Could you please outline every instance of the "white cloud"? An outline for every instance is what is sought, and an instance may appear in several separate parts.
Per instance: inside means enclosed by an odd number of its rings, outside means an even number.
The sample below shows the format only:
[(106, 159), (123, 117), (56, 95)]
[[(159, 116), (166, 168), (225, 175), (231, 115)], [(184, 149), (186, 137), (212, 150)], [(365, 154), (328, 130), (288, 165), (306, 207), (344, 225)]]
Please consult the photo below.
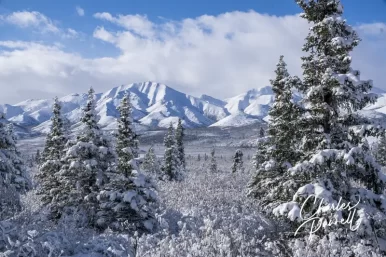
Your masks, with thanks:
[(140, 15), (118, 15), (117, 17), (113, 17), (110, 13), (103, 12), (105, 13), (98, 13), (94, 14), (94, 17), (98, 19), (105, 20), (116, 24), (130, 31), (142, 36), (153, 36), (154, 34), (154, 30), (155, 26), (152, 22), (148, 20), (146, 16)]
[(65, 34), (64, 32), (64, 36), (68, 38), (76, 38), (79, 34), (76, 30), (69, 28), (68, 28), (66, 32)]
[(33, 47), (37, 47), (41, 46), (40, 44), (31, 42), (17, 41), (0, 41), (0, 46), (3, 47), (11, 49), (25, 49)]
[(84, 9), (79, 6), (77, 6), (76, 9), (77, 14), (82, 17), (86, 14), (85, 13)]
[[(116, 59), (117, 63), (122, 62), (128, 62), (120, 69), (137, 74), (141, 74), (144, 80), (154, 80), (165, 82), (194, 94), (207, 93), (221, 98), (233, 95), (250, 88), (266, 85), (271, 77), (279, 55), (283, 54), (287, 55), (288, 61), (294, 64), (291, 70), (299, 70), (300, 64), (300, 56), (302, 43), (308, 27), (307, 23), (294, 16), (278, 17), (263, 15), (253, 12), (233, 12), (217, 16), (202, 16), (195, 19), (186, 19), (180, 22), (168, 22), (158, 25), (150, 22), (145, 16), (133, 15), (120, 15), (115, 17), (108, 13), (98, 13), (93, 17), (115, 23), (125, 30), (118, 31), (108, 31), (103, 27), (98, 27), (94, 32), (94, 37), (112, 43), (122, 51), (122, 55)], [(228, 90), (223, 90), (225, 86)]]
[(53, 33), (58, 35), (64, 38), (75, 38), (80, 34), (75, 30), (70, 28), (64, 29), (57, 27), (51, 19), (39, 12), (33, 11), (32, 12), (26, 11), (17, 11), (19, 12), (14, 12), (8, 15), (0, 16), (0, 21), (25, 29), (32, 28), (37, 32), (42, 33)]
[[(179, 21), (166, 21), (160, 24), (153, 23), (144, 16), (137, 15), (115, 16), (108, 13), (99, 13), (94, 15), (98, 19), (118, 25), (114, 31), (99, 25), (94, 31), (93, 36), (118, 48), (121, 53), (115, 57), (106, 55), (102, 58), (86, 58), (65, 50), (58, 46), (49, 46), (38, 43), (6, 41), (0, 42), (0, 88), (4, 91), (0, 95), (0, 103), (8, 102), (12, 103), (29, 98), (44, 98), (76, 92), (85, 92), (91, 84), (97, 91), (101, 92), (122, 84), (149, 80), (165, 83), (179, 90), (196, 95), (204, 93), (220, 98), (232, 96), (250, 89), (267, 85), (274, 74), (273, 71), (280, 55), (284, 54), (290, 73), (301, 76), (301, 48), (308, 30), (308, 24), (296, 15), (279, 17), (259, 14), (252, 12), (231, 12), (216, 16), (201, 16), (194, 19), (186, 19)], [(373, 78), (375, 86), (386, 89), (382, 75), (386, 67), (386, 38), (369, 32), (380, 25), (374, 24), (366, 24), (358, 30), (363, 40), (353, 55), (353, 68), (361, 70), (364, 78)]]
[(104, 29), (104, 27), (97, 27), (94, 31), (93, 35), (94, 37), (99, 39), (110, 43), (114, 43), (115, 39), (115, 37), (109, 32)]
[(58, 28), (51, 19), (39, 12), (33, 11), (18, 11), (12, 13), (8, 15), (4, 15), (0, 16), (0, 21), (25, 29), (32, 28), (36, 30), (36, 32), (43, 33), (53, 33), (58, 35), (64, 38), (76, 38), (79, 33), (73, 29), (69, 28), (65, 29)]
[(95, 13), (94, 16), (95, 18), (109, 21), (113, 21), (114, 19), (110, 13), (104, 12), (102, 13)]
[(374, 23), (370, 24), (363, 24), (358, 27), (358, 30), (363, 33), (367, 35), (375, 35), (379, 36), (382, 35), (386, 37), (386, 24), (384, 23)]
[(55, 33), (59, 32), (59, 30), (49, 18), (39, 12), (33, 11), (32, 12), (26, 11), (17, 11), (19, 12), (14, 12), (8, 15), (4, 16), (1, 17), (2, 20), (10, 24), (12, 24), (22, 28), (29, 28), (27, 27), (39, 28), (43, 30), (45, 32), (51, 32)]

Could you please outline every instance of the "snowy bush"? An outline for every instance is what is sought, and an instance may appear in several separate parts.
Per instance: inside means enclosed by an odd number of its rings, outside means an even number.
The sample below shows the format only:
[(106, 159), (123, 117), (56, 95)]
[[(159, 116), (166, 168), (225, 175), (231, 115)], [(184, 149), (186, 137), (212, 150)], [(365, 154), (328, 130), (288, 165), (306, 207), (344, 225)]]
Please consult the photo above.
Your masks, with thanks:
[[(260, 213), (253, 201), (245, 196), (244, 187), (251, 173), (233, 174), (226, 172), (211, 173), (208, 169), (201, 169), (197, 162), (187, 166), (188, 171), (184, 181), (180, 182), (159, 182), (158, 185), (161, 207), (157, 216), (160, 227), (158, 232), (141, 236), (138, 241), (138, 256), (271, 256), (270, 251), (265, 249), (266, 234), (273, 226)], [(229, 162), (219, 162), (219, 169), (225, 170), (232, 164)]]

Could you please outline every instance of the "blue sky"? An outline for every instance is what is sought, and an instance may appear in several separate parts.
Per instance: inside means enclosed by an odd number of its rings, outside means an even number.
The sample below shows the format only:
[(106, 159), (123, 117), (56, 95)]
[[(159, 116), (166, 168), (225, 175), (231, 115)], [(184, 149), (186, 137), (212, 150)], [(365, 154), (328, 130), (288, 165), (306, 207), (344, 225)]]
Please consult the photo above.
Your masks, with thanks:
[[(210, 0), (183, 1), (179, 0), (123, 0), (103, 1), (75, 0), (58, 1), (46, 0), (0, 0), (0, 70), (0, 87), (14, 86), (8, 95), (0, 94), (0, 102), (17, 102), (29, 97), (42, 98), (84, 91), (92, 84), (100, 92), (117, 85), (149, 80), (165, 83), (179, 90), (196, 95), (209, 94), (222, 99), (252, 88), (267, 85), (278, 56), (284, 53), (291, 72), (301, 76), (300, 64), (301, 48), (308, 25), (296, 15), (301, 11), (293, 0)], [(364, 77), (373, 79), (377, 87), (386, 89), (381, 73), (386, 68), (386, 0), (341, 0), (345, 11), (344, 16), (359, 32), (363, 40), (360, 46), (353, 54), (355, 68), (360, 68)]]
[[(205, 0), (186, 1), (176, 0), (132, 0), (128, 1), (124, 0), (103, 1), (75, 0), (58, 1), (46, 0), (1, 0), (1, 12), (10, 12), (20, 10), (34, 10), (44, 13), (48, 16), (57, 18), (63, 21), (67, 20), (69, 22), (76, 17), (75, 6), (80, 6), (86, 10), (88, 15), (98, 12), (103, 12), (131, 14), (146, 14), (150, 17), (162, 16), (172, 19), (179, 19), (199, 16), (204, 14), (217, 15), (226, 12), (238, 10), (245, 11), (252, 9), (262, 13), (266, 13), (278, 15), (292, 14), (301, 11), (292, 0), (278, 0), (274, 1), (256, 0), (213, 0), (209, 1)], [(373, 0), (369, 1), (357, 0), (345, 0), (341, 2), (345, 7), (345, 16), (351, 21), (365, 22), (386, 21), (386, 2), (383, 0)]]
[[(280, 16), (285, 15), (298, 13), (302, 10), (296, 5), (294, 0), (277, 0), (273, 1), (259, 0), (197, 0), (191, 1), (187, 0), (183, 1), (179, 0), (117, 0), (109, 1), (69, 0), (63, 1), (41, 0), (0, 0), (0, 11), (4, 13), (22, 10), (37, 11), (64, 23), (68, 26), (81, 28), (87, 31), (93, 30), (93, 26), (97, 23), (91, 19), (84, 21), (80, 19), (74, 7), (79, 6), (85, 10), (85, 18), (89, 17), (93, 14), (99, 12), (107, 12), (117, 14), (145, 14), (152, 20), (156, 22), (158, 17), (164, 17), (170, 19), (179, 20), (185, 18), (193, 18), (204, 14), (213, 15), (217, 15), (226, 12), (237, 11), (247, 11), (252, 9), (260, 13), (266, 13)], [(360, 0), (343, 0), (342, 3), (345, 8), (345, 16), (349, 22), (354, 24), (359, 23), (386, 22), (386, 0), (372, 0), (368, 1)]]

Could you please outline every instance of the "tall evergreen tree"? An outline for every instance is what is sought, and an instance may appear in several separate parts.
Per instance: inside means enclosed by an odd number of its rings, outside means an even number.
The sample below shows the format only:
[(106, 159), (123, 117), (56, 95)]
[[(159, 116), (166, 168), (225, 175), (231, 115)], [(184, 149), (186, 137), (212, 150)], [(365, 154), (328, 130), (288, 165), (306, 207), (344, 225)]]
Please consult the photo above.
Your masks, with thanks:
[(97, 214), (98, 218), (97, 223), (99, 227), (104, 228), (110, 227), (115, 230), (121, 231), (127, 229), (127, 225), (136, 230), (142, 229), (147, 230), (151, 230), (155, 224), (153, 205), (157, 200), (155, 192), (155, 188), (150, 179), (140, 172), (135, 158), (138, 157), (138, 142), (137, 137), (133, 128), (131, 108), (127, 93), (122, 100), (118, 109), (120, 113), (120, 117), (118, 121), (118, 128), (116, 148), (118, 159), (118, 163), (117, 167), (108, 173), (108, 182), (103, 186), (103, 190), (99, 193), (98, 198), (101, 209)]
[(238, 171), (243, 171), (243, 154), (241, 150), (239, 148), (238, 151), (237, 149), (233, 158), (232, 171), (234, 173)]
[(7, 121), (4, 114), (0, 113), (0, 218), (7, 218), (14, 214), (15, 212), (20, 210), (20, 200), (19, 196), (31, 188), (31, 184), (26, 172), (25, 166), (16, 145), (16, 138), (13, 132), (13, 125), (7, 125)]
[(60, 193), (60, 185), (57, 174), (60, 170), (62, 165), (62, 159), (64, 156), (64, 149), (68, 139), (64, 133), (64, 129), (61, 114), (61, 106), (57, 96), (54, 101), (53, 110), (51, 120), (52, 124), (51, 125), (50, 131), (47, 135), (45, 145), (41, 159), (41, 163), (39, 166), (39, 171), (37, 175), (40, 185), (38, 193), (42, 195), (41, 201), (46, 205), (50, 205), (54, 214), (58, 212), (55, 202), (58, 198), (58, 194)]
[(164, 158), (164, 163), (163, 168), (164, 178), (168, 180), (178, 180), (182, 177), (178, 168), (178, 153), (174, 136), (174, 131), (172, 123), (171, 122), (164, 140), (165, 151)]
[(215, 148), (213, 147), (211, 151), (211, 157), (210, 172), (217, 172), (217, 163), (215, 155)]
[[(349, 54), (359, 42), (357, 34), (341, 17), (343, 10), (339, 0), (296, 0), (304, 12), (302, 16), (312, 24), (303, 49), (309, 55), (302, 58), (303, 82), (299, 88), (303, 96), (302, 101), (305, 111), (300, 120), (298, 129), (302, 131), (302, 137), (299, 141), (299, 148), (303, 157), (291, 168), (286, 171), (277, 187), (267, 191), (259, 200), (266, 203), (265, 207), (278, 217), (286, 216), (295, 229), (312, 214), (319, 218), (320, 224), (338, 220), (330, 226), (321, 226), (313, 241), (318, 237), (331, 243), (340, 243), (341, 248), (326, 249), (335, 255), (341, 255), (355, 244), (372, 245), (375, 252), (379, 251), (378, 238), (386, 238), (386, 211), (383, 207), (386, 203), (384, 193), (386, 178), (371, 155), (365, 136), (376, 135), (377, 130), (370, 126), (371, 122), (360, 116), (356, 112), (376, 101), (376, 95), (370, 93), (372, 82), (360, 80), (359, 72), (351, 69), (351, 58)], [(323, 201), (325, 208), (318, 210), (319, 205), (306, 205), (305, 212), (301, 213), (302, 205), (309, 196)], [(350, 218), (359, 226), (358, 231), (343, 233), (349, 229), (340, 223)], [(359, 200), (359, 204), (349, 210), (345, 209), (334, 211), (333, 207), (343, 202), (355, 204)], [(316, 247), (312, 248), (308, 243), (308, 254), (315, 256)], [(351, 256), (362, 256), (359, 252), (352, 251)], [(311, 224), (305, 224), (304, 229), (310, 229)]]
[(63, 115), (62, 117), (63, 129), (64, 136), (69, 139), (71, 135), (71, 122), (67, 117)]
[(159, 164), (159, 162), (157, 156), (155, 155), (154, 148), (155, 147), (151, 146), (146, 154), (142, 165), (144, 170), (153, 173), (158, 174), (160, 169)]
[[(252, 159), (252, 163), (253, 167), (257, 170), (259, 169), (260, 165), (264, 164), (269, 158), (267, 151), (268, 147), (267, 139), (265, 138), (260, 138), (257, 142), (257, 149), (255, 154)], [(254, 180), (259, 179), (257, 176)], [(258, 182), (256, 181), (252, 182), (254, 183)], [(253, 183), (252, 185), (249, 185), (254, 187)]]
[(178, 154), (178, 164), (184, 171), (186, 167), (185, 153), (184, 150), (184, 145), (183, 140), (185, 135), (184, 134), (184, 128), (183, 128), (181, 119), (178, 120), (178, 125), (177, 125), (175, 138), (176, 142), (176, 146)]
[[(251, 190), (250, 194), (254, 194), (255, 197), (259, 198), (263, 195), (267, 197), (266, 191), (272, 188), (276, 188), (282, 182), (285, 171), (299, 160), (301, 155), (298, 151), (298, 141), (300, 134), (297, 128), (302, 109), (293, 100), (292, 90), (298, 88), (301, 84), (300, 78), (295, 77), (291, 77), (288, 72), (284, 61), (284, 57), (281, 55), (275, 71), (277, 77), (271, 81), (272, 89), (275, 94), (275, 101), (269, 111), (270, 119), (267, 130), (268, 134), (268, 138), (260, 138), (258, 142), (258, 148), (253, 160), (253, 164), (257, 171), (249, 186)], [(271, 197), (277, 199), (277, 195), (283, 192), (273, 190)]]
[(128, 93), (123, 98), (120, 105), (118, 109), (120, 113), (120, 117), (118, 123), (117, 143), (116, 150), (118, 157), (118, 169), (121, 173), (123, 171), (128, 178), (132, 169), (130, 166), (130, 161), (134, 158), (138, 158), (138, 137), (133, 127), (132, 109)]
[(0, 113), (0, 158), (1, 162), (0, 167), (0, 181), (3, 186), (11, 186), (15, 188), (18, 193), (24, 193), (29, 190), (31, 186), (30, 181), (28, 177), (26, 172), (26, 168), (16, 145), (16, 138), (13, 131), (13, 127), (11, 124), (7, 124), (8, 122), (5, 118), (4, 114)]
[(42, 156), (41, 155), (39, 148), (36, 152), (35, 159), (36, 164), (39, 165), (40, 165)]
[(59, 173), (60, 177), (61, 191), (58, 197), (59, 207), (63, 213), (67, 209), (71, 211), (76, 207), (87, 214), (89, 225), (94, 226), (96, 221), (96, 213), (99, 208), (99, 203), (97, 200), (97, 196), (107, 181), (107, 173), (111, 172), (113, 162), (115, 161), (115, 153), (110, 144), (111, 139), (104, 135), (98, 124), (99, 118), (96, 112), (95, 107), (94, 90), (90, 88), (87, 102), (83, 109), (83, 115), (81, 119), (82, 124), (82, 128), (78, 134), (76, 140), (69, 142), (66, 146), (66, 153), (63, 159), (64, 163)]
[(380, 165), (385, 166), (386, 166), (386, 133), (381, 133), (381, 135), (375, 152), (375, 156)]
[(273, 106), (269, 111), (270, 121), (268, 128), (269, 141), (270, 149), (269, 154), (280, 166), (284, 163), (289, 164), (296, 162), (298, 154), (296, 150), (296, 141), (298, 133), (297, 127), (301, 109), (293, 100), (292, 90), (298, 88), (301, 84), (300, 79), (296, 77), (291, 77), (287, 71), (283, 56), (281, 56), (275, 72), (276, 76), (275, 80), (271, 80), (272, 89), (275, 94), (275, 100)]
[(265, 131), (263, 127), (260, 127), (259, 133), (259, 137), (261, 138), (265, 136)]
[(5, 129), (7, 133), (12, 139), (15, 143), (17, 142), (17, 138), (14, 132), (14, 127), (13, 123), (8, 123), (5, 127)]

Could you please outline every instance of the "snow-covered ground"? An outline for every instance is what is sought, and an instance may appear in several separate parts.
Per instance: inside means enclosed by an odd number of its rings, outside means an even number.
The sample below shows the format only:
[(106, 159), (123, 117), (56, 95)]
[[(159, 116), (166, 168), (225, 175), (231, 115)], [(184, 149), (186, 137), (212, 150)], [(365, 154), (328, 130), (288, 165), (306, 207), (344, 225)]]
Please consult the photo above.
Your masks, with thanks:
[[(237, 148), (216, 146), (216, 157), (218, 165), (218, 172), (214, 173), (209, 171), (211, 144), (195, 145), (186, 145), (187, 169), (183, 182), (163, 182), (155, 179), (158, 189), (160, 204), (157, 215), (160, 226), (155, 233), (136, 236), (132, 235), (112, 234), (107, 231), (101, 234), (86, 230), (79, 231), (71, 225), (73, 221), (58, 226), (53, 231), (47, 232), (52, 227), (49, 223), (39, 220), (39, 215), (23, 218), (25, 224), (21, 233), (26, 234), (26, 243), (37, 252), (35, 256), (51, 247), (52, 252), (59, 253), (63, 250), (62, 256), (136, 256), (151, 257), (176, 256), (180, 257), (189, 256), (212, 257), (223, 256), (273, 256), (267, 251), (264, 243), (273, 228), (272, 224), (262, 215), (254, 201), (246, 196), (245, 189), (253, 171), (248, 156), (252, 155), (255, 150), (247, 148), (243, 149), (245, 171), (231, 174), (232, 155)], [(20, 148), (25, 155), (43, 146), (43, 137), (19, 141)], [(29, 212), (37, 211), (36, 198), (31, 192), (25, 200)], [(163, 149), (162, 145), (155, 145), (157, 155), (162, 157)], [(204, 154), (208, 154), (208, 160), (204, 160)], [(146, 149), (149, 145), (145, 145), (141, 148)], [(196, 159), (199, 154), (202, 160)]]
[[(221, 154), (228, 155), (234, 152), (239, 146), (249, 152), (245, 156), (249, 154), (253, 154), (255, 150), (250, 148), (256, 146), (256, 141), (261, 125), (264, 129), (267, 124), (254, 124), (249, 126), (237, 127), (221, 128), (217, 127), (188, 129), (185, 131), (186, 135), (184, 140), (187, 153), (196, 156), (200, 153), (204, 154), (205, 153), (210, 154), (210, 151), (213, 146), (217, 148), (216, 150), (220, 156)], [(156, 153), (159, 157), (163, 155), (163, 141), (166, 130), (155, 130), (153, 131), (139, 131), (140, 137), (140, 149), (144, 152), (148, 150), (151, 145), (155, 146)], [(36, 154), (36, 150), (42, 150), (44, 146), (45, 136), (38, 136), (40, 137), (35, 137), (20, 139), (18, 142), (18, 147), (23, 154), (28, 155)]]
[(246, 256), (264, 256), (264, 247), (262, 242), (264, 235), (272, 229), (271, 224), (260, 213), (255, 203), (245, 195), (245, 187), (251, 176), (249, 162), (245, 163), (246, 171), (235, 174), (230, 173), (231, 155), (218, 158), (219, 171), (215, 174), (208, 171), (210, 160), (205, 162), (202, 157), (200, 163), (195, 157), (187, 159), (188, 169), (184, 182), (158, 182), (161, 205), (159, 220), (163, 230), (153, 235), (142, 236), (139, 241), (139, 256)]

